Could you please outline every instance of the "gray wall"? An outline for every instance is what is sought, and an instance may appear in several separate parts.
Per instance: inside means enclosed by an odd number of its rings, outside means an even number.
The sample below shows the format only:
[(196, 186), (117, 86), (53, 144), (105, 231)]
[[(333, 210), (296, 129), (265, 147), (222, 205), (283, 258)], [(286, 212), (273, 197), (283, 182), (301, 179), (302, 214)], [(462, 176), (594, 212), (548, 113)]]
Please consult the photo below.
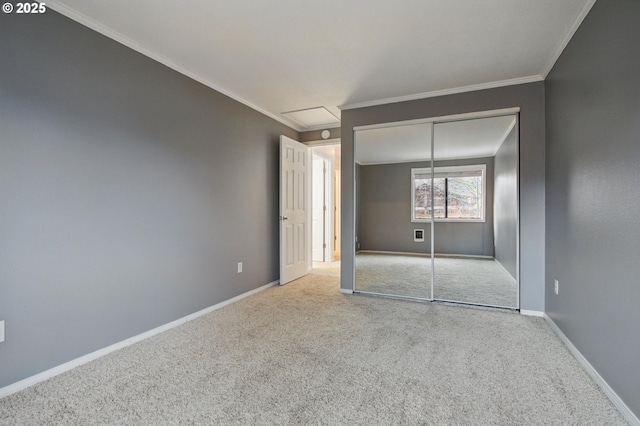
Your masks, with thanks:
[[(321, 134), (324, 129), (320, 130), (308, 131), (300, 132), (300, 142), (308, 142), (323, 141)], [(339, 139), (341, 136), (341, 131), (340, 127), (337, 128), (325, 129), (330, 131), (329, 139)]]
[(495, 259), (517, 280), (517, 239), (518, 195), (517, 191), (518, 183), (518, 156), (516, 131), (518, 126), (514, 127), (497, 152), (495, 158), (494, 187), (495, 194), (494, 201), (494, 229)]
[[(64, 17), (49, 9), (45, 15), (3, 15), (0, 27), (0, 233), (0, 319), (6, 320), (6, 342), (0, 344), (0, 386), (4, 386), (248, 291), (278, 279), (278, 136), (283, 133), (297, 140), (298, 133), (226, 97)], [(238, 261), (244, 261), (244, 273), (236, 274)]]
[[(429, 162), (405, 163), (361, 166), (360, 181), (359, 239), (362, 250), (391, 251), (421, 253), (430, 253), (431, 230), (430, 223), (411, 222), (411, 168), (430, 167), (430, 161)], [(446, 254), (493, 256), (494, 252), (493, 243), (493, 177), (494, 158), (473, 159), (435, 162), (435, 167), (459, 165), (486, 164), (486, 184), (487, 188), (486, 199), (486, 219), (484, 223), (460, 222), (435, 222), (435, 253)], [(425, 242), (413, 242), (413, 232), (416, 228), (425, 230)]]
[(544, 232), (545, 228), (544, 145), (545, 138), (544, 119), (544, 84), (540, 82), (492, 89), (342, 111), (342, 204), (341, 289), (353, 290), (353, 277), (354, 255), (352, 248), (354, 235), (354, 158), (353, 127), (389, 122), (516, 107), (520, 107), (520, 154), (521, 294), (521, 309), (544, 311)]
[[(640, 35), (640, 2), (633, 0), (609, 0), (597, 2), (555, 65), (546, 82), (547, 146), (547, 234), (546, 312), (565, 334), (632, 410), (640, 417), (640, 244), (640, 165), (640, 50), (637, 45)], [(559, 279), (559, 296), (553, 293), (553, 279)]]

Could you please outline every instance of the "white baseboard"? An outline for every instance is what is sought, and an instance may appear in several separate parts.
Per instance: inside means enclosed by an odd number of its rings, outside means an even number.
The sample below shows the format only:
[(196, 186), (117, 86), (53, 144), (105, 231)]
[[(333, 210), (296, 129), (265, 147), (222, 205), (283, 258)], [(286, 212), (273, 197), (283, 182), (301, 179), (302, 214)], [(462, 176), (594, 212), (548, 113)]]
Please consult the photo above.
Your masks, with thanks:
[(477, 255), (454, 254), (444, 253), (435, 253), (435, 257), (450, 258), (474, 259), (493, 260), (495, 260), (493, 256)]
[[(427, 257), (431, 258), (431, 253), (417, 252), (405, 252), (391, 251), (369, 250), (360, 250), (355, 254), (372, 254), (389, 255), (408, 256)], [(493, 256), (473, 255), (454, 254), (440, 253), (435, 253), (435, 257), (456, 258), (483, 259), (490, 260), (494, 260)]]
[(611, 401), (630, 424), (634, 426), (640, 426), (640, 420), (631, 410), (595, 369), (566, 336), (550, 317), (545, 312), (544, 318), (556, 334), (563, 342), (568, 349), (586, 371), (604, 392)]
[(339, 292), (341, 293), (348, 294), (353, 294), (353, 290), (349, 289), (344, 289), (340, 288)]
[(430, 257), (431, 255), (430, 253), (408, 252), (387, 251), (375, 250), (360, 250), (355, 254), (373, 254), (386, 255), (409, 256)]
[(131, 345), (200, 317), (278, 284), (280, 281), (275, 281), (255, 289), (186, 316), (148, 331), (116, 343), (47, 370), (43, 372), (19, 381), (7, 386), (0, 388), (0, 398), (7, 396), (63, 373), (113, 352)]
[(536, 317), (543, 317), (545, 316), (544, 312), (540, 311), (526, 310), (521, 309), (520, 312), (521, 315)]

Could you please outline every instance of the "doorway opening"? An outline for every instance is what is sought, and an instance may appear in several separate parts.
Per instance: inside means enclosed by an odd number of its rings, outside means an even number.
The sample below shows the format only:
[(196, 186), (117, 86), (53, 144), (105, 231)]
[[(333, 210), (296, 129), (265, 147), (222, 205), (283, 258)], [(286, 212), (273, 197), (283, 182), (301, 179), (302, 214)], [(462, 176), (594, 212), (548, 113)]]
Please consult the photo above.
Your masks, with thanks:
[(279, 199), (280, 285), (286, 284), (308, 274), (313, 270), (322, 275), (340, 276), (340, 253), (339, 244), (341, 232), (340, 216), (341, 150), (339, 139), (328, 142), (304, 144), (282, 135), (280, 135), (280, 188)]
[(340, 259), (340, 148), (340, 144), (333, 143), (319, 146), (311, 146), (312, 156), (312, 259), (315, 265), (321, 263), (331, 263)]

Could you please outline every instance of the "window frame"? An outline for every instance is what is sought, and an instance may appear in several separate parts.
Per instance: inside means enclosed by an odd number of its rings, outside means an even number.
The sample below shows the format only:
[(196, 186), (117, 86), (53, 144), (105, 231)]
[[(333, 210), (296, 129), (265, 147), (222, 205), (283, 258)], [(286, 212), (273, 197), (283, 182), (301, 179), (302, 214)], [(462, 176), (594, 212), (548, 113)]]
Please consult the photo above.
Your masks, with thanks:
[(429, 223), (433, 220), (435, 222), (461, 222), (482, 223), (486, 222), (486, 211), (487, 207), (486, 202), (487, 195), (486, 174), (486, 164), (474, 164), (472, 165), (446, 166), (433, 168), (433, 175), (449, 173), (472, 172), (476, 172), (481, 171), (482, 183), (482, 192), (481, 197), (482, 201), (481, 218), (477, 219), (453, 218), (433, 218), (433, 214), (434, 206), (432, 206), (432, 217), (423, 219), (415, 217), (415, 192), (416, 188), (415, 183), (417, 174), (431, 174), (431, 167), (419, 168), (411, 168), (411, 223)]

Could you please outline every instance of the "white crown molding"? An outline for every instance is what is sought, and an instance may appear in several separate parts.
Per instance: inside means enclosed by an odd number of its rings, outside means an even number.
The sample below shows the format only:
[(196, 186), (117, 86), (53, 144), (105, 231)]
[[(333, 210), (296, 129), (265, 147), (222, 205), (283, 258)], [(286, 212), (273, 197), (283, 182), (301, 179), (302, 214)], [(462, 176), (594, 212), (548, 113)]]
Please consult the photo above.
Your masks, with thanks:
[(565, 35), (565, 36), (553, 53), (542, 72), (541, 75), (545, 80), (564, 50), (587, 15), (597, 0), (588, 0)]
[(239, 102), (299, 132), (308, 130), (302, 127), (295, 121), (287, 120), (264, 109), (246, 100), (232, 92), (221, 87), (202, 77), (179, 66), (167, 58), (151, 51), (141, 46), (131, 39), (120, 33), (92, 19), (72, 8), (60, 3), (56, 0), (48, 0), (46, 3), (47, 7), (107, 37), (176, 71), (214, 90)]
[(474, 91), (496, 88), (529, 83), (543, 81), (544, 79), (540, 74), (530, 76), (498, 81), (458, 87), (434, 91), (415, 94), (368, 101), (348, 104), (337, 106), (342, 110), (347, 110), (395, 103), (422, 99)]
[[(151, 51), (141, 46), (133, 40), (85, 15), (61, 3), (57, 0), (49, 0), (46, 4), (50, 8), (75, 21), (174, 70), (271, 118), (299, 132), (339, 127), (341, 125), (305, 127), (293, 120), (289, 120), (272, 113), (224, 88), (176, 64), (167, 58)], [(597, 0), (588, 0), (572, 25), (544, 68), (542, 74), (505, 80), (458, 87), (409, 95), (346, 104), (338, 106), (341, 110), (346, 110), (435, 97), (514, 85), (543, 81), (551, 70), (565, 48)]]

